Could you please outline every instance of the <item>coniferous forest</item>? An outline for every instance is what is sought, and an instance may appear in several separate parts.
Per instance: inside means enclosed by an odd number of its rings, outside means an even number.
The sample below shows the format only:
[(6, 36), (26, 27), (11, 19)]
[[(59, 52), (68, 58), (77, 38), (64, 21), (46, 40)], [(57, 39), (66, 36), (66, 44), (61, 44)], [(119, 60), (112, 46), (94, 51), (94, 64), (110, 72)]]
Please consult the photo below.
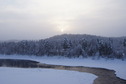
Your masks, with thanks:
[(68, 34), (62, 34), (64, 35), (59, 35), (45, 39), (37, 40), (31, 40), (13, 41), (8, 41), (0, 42), (0, 54), (11, 55), (15, 54), (20, 55), (27, 55), (32, 56), (30, 55), (41, 56), (63, 56), (71, 58), (79, 57), (83, 57), (85, 58), (89, 57), (106, 58), (110, 59), (108, 58), (115, 59), (113, 58), (122, 59), (126, 58), (126, 37), (117, 37), (119, 38), (111, 37), (104, 37), (89, 35)]

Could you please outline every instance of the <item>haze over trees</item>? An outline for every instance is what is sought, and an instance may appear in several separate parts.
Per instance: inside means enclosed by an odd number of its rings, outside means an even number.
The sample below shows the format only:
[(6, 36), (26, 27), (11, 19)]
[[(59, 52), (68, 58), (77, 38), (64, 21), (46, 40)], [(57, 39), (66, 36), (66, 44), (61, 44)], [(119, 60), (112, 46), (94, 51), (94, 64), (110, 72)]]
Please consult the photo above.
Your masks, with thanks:
[(99, 57), (106, 58), (113, 58), (122, 59), (126, 58), (126, 37), (111, 38), (105, 37), (96, 36), (90, 35), (84, 35), (62, 34), (64, 35), (59, 35), (49, 38), (36, 41), (23, 40), (21, 41), (14, 41), (0, 42), (0, 54), (12, 55), (14, 54), (21, 55), (25, 55), (46, 56), (58, 56), (73, 57), (80, 57), (80, 56), (85, 58), (88, 57), (96, 57), (101, 58)]

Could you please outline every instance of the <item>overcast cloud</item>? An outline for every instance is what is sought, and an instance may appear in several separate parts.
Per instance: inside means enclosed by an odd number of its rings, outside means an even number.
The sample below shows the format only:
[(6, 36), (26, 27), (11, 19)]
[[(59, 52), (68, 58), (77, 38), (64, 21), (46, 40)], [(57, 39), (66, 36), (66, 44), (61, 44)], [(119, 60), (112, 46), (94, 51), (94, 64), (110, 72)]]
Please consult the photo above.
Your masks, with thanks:
[(66, 33), (77, 34), (91, 34), (95, 35), (116, 37), (122, 36), (126, 36), (126, 0), (0, 0), (0, 40), (11, 40), (15, 39), (20, 40), (26, 39), (31, 40), (41, 39), (49, 37), (54, 35)]

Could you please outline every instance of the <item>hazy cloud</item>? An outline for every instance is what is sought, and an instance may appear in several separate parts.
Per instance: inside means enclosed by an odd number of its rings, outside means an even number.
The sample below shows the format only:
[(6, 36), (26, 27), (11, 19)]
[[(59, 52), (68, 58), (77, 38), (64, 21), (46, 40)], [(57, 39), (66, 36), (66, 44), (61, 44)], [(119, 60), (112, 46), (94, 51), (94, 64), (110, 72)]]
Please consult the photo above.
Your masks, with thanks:
[(105, 36), (126, 36), (126, 32), (125, 34), (126, 28), (126, 0), (0, 0), (0, 40), (20, 39), (39, 39), (44, 38), (58, 34), (62, 34), (63, 32), (59, 31), (64, 29), (64, 33), (73, 33), (93, 34)]

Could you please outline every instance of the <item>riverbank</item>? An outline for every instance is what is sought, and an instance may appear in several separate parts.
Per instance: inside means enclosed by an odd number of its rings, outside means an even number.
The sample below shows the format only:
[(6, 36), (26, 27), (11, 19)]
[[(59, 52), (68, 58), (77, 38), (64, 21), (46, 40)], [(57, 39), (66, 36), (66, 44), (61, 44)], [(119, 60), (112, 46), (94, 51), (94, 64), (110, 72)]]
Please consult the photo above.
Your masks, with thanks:
[(86, 67), (82, 66), (71, 66), (55, 65), (45, 64), (34, 61), (28, 60), (24, 60), (14, 59), (16, 60), (10, 59), (0, 59), (0, 66), (3, 67), (12, 67), (27, 68), (46, 68), (51, 69), (66, 70), (74, 71), (85, 72), (90, 73), (95, 75), (99, 77), (95, 79), (93, 84), (126, 84), (126, 80), (122, 79), (118, 77), (117, 78), (114, 70), (112, 70), (101, 68)]

